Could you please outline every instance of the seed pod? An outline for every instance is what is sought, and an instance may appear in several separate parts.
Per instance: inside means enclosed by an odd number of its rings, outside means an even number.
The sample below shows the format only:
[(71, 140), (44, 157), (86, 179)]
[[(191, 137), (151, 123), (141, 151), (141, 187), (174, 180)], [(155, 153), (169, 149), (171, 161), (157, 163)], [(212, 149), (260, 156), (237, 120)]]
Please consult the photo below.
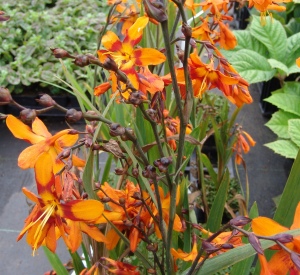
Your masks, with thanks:
[(13, 100), (11, 96), (11, 94), (9, 90), (3, 87), (0, 87), (0, 105), (8, 104), (9, 103)]
[(35, 119), (37, 115), (35, 110), (29, 109), (25, 109), (20, 112), (20, 119), (26, 124), (30, 125)]
[(162, 0), (145, 0), (143, 1), (146, 12), (149, 17), (159, 22), (162, 22), (167, 20), (168, 19), (165, 8), (164, 3)]
[(72, 108), (72, 109), (67, 110), (65, 117), (68, 122), (70, 123), (74, 123), (79, 121), (83, 116), (82, 112)]
[(69, 54), (66, 50), (58, 48), (50, 48), (50, 51), (51, 49), (53, 55), (57, 58), (73, 58), (73, 56)]
[(238, 216), (234, 218), (229, 221), (230, 225), (239, 226), (243, 226), (251, 222), (251, 219), (247, 217), (242, 216)]
[(50, 107), (55, 105), (55, 101), (52, 98), (52, 97), (47, 94), (44, 94), (38, 99), (35, 100), (42, 106), (46, 107)]
[(123, 135), (125, 132), (125, 128), (121, 126), (119, 126), (121, 125), (117, 123), (113, 123), (109, 125), (110, 129), (110, 132), (109, 130), (110, 135), (114, 137)]

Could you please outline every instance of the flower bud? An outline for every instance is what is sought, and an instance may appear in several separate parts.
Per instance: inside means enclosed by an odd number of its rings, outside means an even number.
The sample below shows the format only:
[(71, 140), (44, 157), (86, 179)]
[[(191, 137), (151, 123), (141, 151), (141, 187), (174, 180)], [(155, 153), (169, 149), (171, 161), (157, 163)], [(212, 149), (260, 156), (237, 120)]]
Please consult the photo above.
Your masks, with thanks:
[(57, 158), (60, 159), (65, 159), (69, 157), (71, 153), (71, 150), (69, 149), (64, 149), (62, 152), (57, 155)]
[(256, 252), (262, 255), (264, 254), (262, 249), (261, 244), (259, 240), (255, 234), (253, 233), (249, 233), (248, 238), (249, 242), (252, 246)]
[(156, 269), (150, 268), (148, 269), (147, 270), (147, 274), (157, 274), (155, 270)]
[(116, 63), (112, 58), (108, 57), (107, 57), (103, 63), (103, 68), (107, 70), (110, 70), (116, 72), (118, 69), (118, 67)]
[(151, 119), (152, 120), (156, 122), (158, 122), (158, 115), (156, 110), (152, 109), (147, 109), (146, 112)]
[(145, 168), (146, 169), (142, 171), (142, 175), (146, 178), (155, 178), (156, 176), (156, 171), (155, 167), (154, 167), (150, 165), (149, 165)]
[(209, 242), (207, 241), (202, 241), (202, 247), (205, 252), (209, 254), (212, 253), (213, 253), (219, 250), (220, 249)]
[(80, 67), (84, 67), (89, 65), (91, 64), (88, 56), (86, 55), (78, 55), (75, 57), (74, 64)]
[(129, 103), (134, 105), (137, 106), (144, 102), (145, 98), (146, 99), (143, 93), (139, 91), (135, 91), (137, 92), (132, 92), (129, 97), (128, 100)]
[(138, 178), (139, 174), (139, 172), (138, 168), (132, 168), (132, 173), (133, 177)]
[(133, 193), (132, 198), (137, 199), (135, 200), (140, 200), (141, 198), (141, 193), (139, 192), (134, 192), (134, 195)]
[(109, 125), (110, 129), (110, 132), (109, 130), (110, 135), (114, 137), (116, 136), (120, 136), (124, 134), (125, 132), (125, 128), (121, 126), (119, 126), (121, 125), (117, 123), (113, 123)]
[(128, 227), (132, 227), (133, 223), (129, 220), (125, 220), (124, 222), (123, 220), (123, 224)]
[(280, 233), (282, 234), (278, 234), (270, 238), (274, 240), (274, 241), (278, 241), (282, 243), (287, 243), (292, 242), (294, 238), (293, 237), (292, 235), (285, 233)]
[(69, 54), (66, 50), (58, 48), (50, 48), (50, 51), (51, 49), (53, 55), (57, 58), (73, 58), (73, 56)]
[(102, 146), (101, 148), (101, 145), (97, 144), (93, 144), (92, 146), (92, 150), (101, 150)]
[(183, 22), (181, 30), (185, 37), (190, 38), (192, 35), (192, 29), (188, 24), (184, 23)]
[(82, 195), (82, 199), (88, 199), (88, 194), (87, 193), (83, 193)]
[(70, 123), (74, 123), (79, 121), (83, 116), (82, 112), (72, 108), (72, 109), (67, 110), (65, 117), (68, 122)]
[(3, 87), (0, 87), (0, 105), (2, 105), (10, 103), (12, 100), (12, 98), (9, 90)]
[(2, 11), (0, 11), (0, 22), (6, 21), (10, 19), (10, 16), (6, 16), (4, 12)]
[(111, 201), (112, 200), (108, 197), (103, 197), (102, 199), (101, 197), (101, 202), (106, 203)]
[(226, 243), (221, 245), (222, 249), (233, 249), (234, 247), (232, 244)]
[(72, 160), (70, 159), (68, 159), (65, 165), (65, 169), (68, 171), (72, 169), (73, 165)]
[(153, 243), (155, 244), (148, 244), (146, 247), (147, 250), (152, 252), (156, 252), (158, 250), (158, 246), (157, 243)]
[(25, 109), (20, 112), (20, 117), (21, 121), (28, 125), (32, 123), (35, 119), (37, 115), (35, 110), (31, 109)]
[(161, 0), (145, 0), (143, 1), (146, 12), (148, 16), (149, 17), (159, 22), (161, 22), (166, 21), (168, 17), (167, 16), (164, 4), (165, 3)]
[(123, 170), (125, 169), (118, 167), (116, 168), (115, 169), (115, 174), (118, 175), (122, 175), (126, 173), (127, 172)]
[(41, 106), (48, 107), (54, 106), (56, 102), (52, 99), (52, 97), (47, 94), (43, 94), (39, 99), (36, 99), (36, 100)]
[(251, 219), (247, 217), (242, 216), (238, 216), (234, 218), (229, 221), (230, 225), (239, 226), (243, 226), (251, 222)]

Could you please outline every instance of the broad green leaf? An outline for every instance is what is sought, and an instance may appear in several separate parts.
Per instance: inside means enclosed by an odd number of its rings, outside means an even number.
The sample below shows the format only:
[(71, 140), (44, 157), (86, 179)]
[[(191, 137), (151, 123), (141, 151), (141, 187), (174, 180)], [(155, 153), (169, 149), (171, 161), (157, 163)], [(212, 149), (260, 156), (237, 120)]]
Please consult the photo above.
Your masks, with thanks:
[(57, 274), (64, 275), (69, 275), (69, 273), (66, 269), (64, 265), (62, 263), (60, 259), (57, 255), (57, 254), (52, 252), (45, 246), (43, 246), (43, 249), (46, 256), (52, 267), (56, 272)]
[(291, 139), (299, 148), (300, 146), (300, 118), (296, 118), (298, 119), (290, 119), (288, 122), (288, 132)]
[(207, 229), (211, 232), (215, 232), (220, 228), (224, 211), (224, 207), (227, 197), (227, 193), (229, 185), (229, 173), (227, 169), (223, 177), (222, 181), (220, 185), (217, 193), (215, 197), (214, 202), (211, 208), (207, 222), (207, 226), (206, 224)]
[(300, 71), (300, 69), (296, 64), (294, 59), (294, 64), (289, 67), (288, 70), (288, 75), (295, 73), (299, 73)]
[(265, 144), (265, 146), (269, 148), (274, 151), (274, 152), (283, 156), (287, 158), (290, 158), (295, 159), (297, 155), (299, 148), (290, 140), (277, 140), (277, 141)]
[(69, 252), (72, 258), (72, 262), (74, 266), (74, 271), (75, 269), (76, 274), (80, 274), (81, 272), (85, 267), (80, 256), (79, 256), (77, 251), (74, 252), (76, 253), (72, 253), (69, 249)]
[(94, 153), (91, 149), (90, 151), (87, 158), (86, 164), (84, 170), (82, 180), (83, 178), (83, 182), (84, 188), (88, 195), (90, 199), (98, 199), (94, 191), (93, 183), (94, 177), (93, 179), (94, 173), (93, 174), (94, 168)]
[(285, 73), (286, 74), (288, 74), (288, 70), (289, 70), (287, 66), (281, 62), (275, 59), (268, 59), (268, 61), (273, 69), (279, 69)]
[(287, 38), (286, 33), (281, 23), (277, 20), (273, 19), (273, 21), (271, 17), (266, 17), (266, 24), (264, 25), (261, 24), (260, 16), (254, 16), (250, 26), (250, 33), (258, 40), (265, 45), (268, 50), (270, 54), (270, 58), (272, 58), (280, 61), (285, 62), (286, 53), (287, 49)]
[(284, 26), (286, 31), (288, 35), (289, 36), (294, 35), (292, 34), (299, 33), (300, 31), (300, 23), (295, 20), (295, 18), (291, 18), (289, 22)]
[(270, 80), (274, 75), (276, 71), (272, 68), (267, 59), (263, 56), (251, 50), (244, 49), (235, 53), (229, 60), (230, 62), (243, 78), (244, 78), (250, 83), (255, 83)]
[(288, 121), (291, 119), (298, 118), (300, 117), (296, 115), (288, 112), (282, 111), (284, 110), (279, 110), (272, 115), (272, 117), (265, 125), (273, 131), (279, 138), (288, 139), (290, 138), (288, 131)]
[(286, 184), (284, 189), (277, 209), (274, 216), (274, 220), (285, 226), (291, 226), (294, 218), (295, 209), (299, 202), (300, 195), (299, 180), (300, 158), (300, 154), (299, 151), (297, 157), (295, 160)]
[(283, 93), (275, 93), (277, 94), (273, 94), (269, 97), (265, 99), (264, 100), (276, 106), (280, 109), (284, 110), (284, 111), (292, 113), (296, 115), (300, 116), (300, 97), (296, 95)]
[(283, 86), (283, 90), (285, 93), (297, 95), (300, 97), (300, 82), (295, 82), (297, 81), (292, 82), (292, 81), (290, 82), (285, 82)]
[(246, 30), (235, 30), (237, 31), (233, 31), (233, 32), (236, 37), (237, 41), (237, 46), (232, 50), (235, 51), (236, 51), (244, 49), (248, 49), (258, 53), (262, 55), (263, 56), (267, 57), (268, 52), (266, 47), (259, 41), (254, 37), (251, 35), (250, 31)]
[(287, 47), (286, 58), (285, 65), (286, 63), (288, 67), (295, 65), (295, 61), (300, 55), (300, 42), (299, 44), (300, 38), (300, 33), (296, 33), (288, 38), (287, 41)]
[[(210, 275), (215, 274), (220, 271), (227, 267), (231, 266), (235, 264), (256, 254), (256, 252), (249, 243), (242, 246), (237, 247), (229, 251), (209, 259), (205, 261), (202, 267), (196, 274), (203, 275)], [(274, 245), (274, 242), (267, 240), (261, 240), (261, 245), (264, 250)], [(292, 230), (285, 232), (294, 236), (298, 236), (300, 233), (300, 229), (295, 229), (297, 230)], [(186, 270), (181, 273), (181, 275), (186, 275), (189, 270)]]

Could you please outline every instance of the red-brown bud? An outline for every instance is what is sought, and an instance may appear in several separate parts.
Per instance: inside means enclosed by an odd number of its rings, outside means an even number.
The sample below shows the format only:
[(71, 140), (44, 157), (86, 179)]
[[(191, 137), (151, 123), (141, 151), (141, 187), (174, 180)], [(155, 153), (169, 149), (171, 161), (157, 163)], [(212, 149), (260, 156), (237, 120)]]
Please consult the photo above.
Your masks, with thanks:
[(72, 109), (67, 110), (65, 117), (68, 122), (70, 123), (74, 123), (79, 121), (83, 116), (82, 112), (72, 108)]
[(64, 149), (62, 152), (57, 155), (57, 158), (60, 159), (64, 159), (69, 157), (71, 153), (71, 150), (69, 149)]
[(141, 92), (139, 91), (135, 91), (137, 92), (132, 92), (130, 95), (128, 99), (128, 103), (132, 104), (136, 106), (137, 106), (144, 102), (145, 99), (146, 101), (146, 99), (145, 95)]
[(222, 249), (232, 249), (235, 247), (233, 245), (229, 243), (226, 243), (221, 245)]
[(150, 165), (149, 165), (145, 168), (146, 169), (142, 171), (142, 175), (146, 178), (156, 178), (156, 171), (155, 167), (154, 167)]
[(11, 94), (9, 90), (3, 87), (0, 87), (0, 105), (2, 105), (10, 103), (12, 100)]
[(6, 14), (2, 11), (0, 11), (0, 22), (6, 21), (10, 19), (10, 16), (4, 15)]
[(36, 99), (36, 100), (41, 106), (48, 107), (54, 106), (56, 102), (52, 99), (52, 97), (47, 94), (43, 94), (39, 99)]
[(102, 146), (98, 144), (93, 144), (92, 146), (92, 150), (101, 150)]
[(205, 241), (202, 241), (202, 247), (205, 252), (209, 254), (212, 253), (216, 252), (216, 251), (220, 250), (220, 248), (215, 246), (209, 242)]
[(31, 109), (25, 109), (20, 112), (20, 117), (21, 121), (22, 121), (26, 124), (30, 125), (35, 119), (37, 115), (35, 110)]
[(157, 243), (153, 243), (155, 244), (148, 244), (146, 247), (147, 250), (152, 252), (156, 252), (158, 250), (158, 246)]
[(101, 197), (101, 202), (106, 203), (111, 201), (112, 200), (108, 197), (103, 197), (102, 199)]
[(53, 55), (57, 58), (73, 58), (73, 56), (69, 54), (66, 50), (58, 48), (50, 48), (50, 51), (51, 49)]
[(229, 221), (230, 225), (239, 226), (243, 226), (251, 222), (251, 219), (247, 217), (242, 216), (238, 216), (234, 218)]
[(107, 57), (103, 63), (103, 68), (107, 70), (110, 70), (116, 72), (118, 69), (118, 67), (116, 63), (112, 58), (108, 57)]
[(164, 3), (162, 0), (145, 0), (143, 1), (146, 12), (149, 17), (159, 22), (162, 22), (167, 20), (168, 19), (165, 8)]
[(121, 126), (119, 126), (121, 125), (117, 123), (113, 123), (109, 125), (110, 129), (110, 132), (109, 130), (110, 135), (114, 137), (116, 136), (120, 136), (124, 134), (125, 132), (125, 128)]
[(126, 201), (124, 198), (119, 198), (119, 202), (121, 205), (125, 205)]
[(184, 23), (183, 22), (181, 30), (185, 37), (190, 38), (192, 35), (192, 29), (188, 24)]
[(135, 200), (140, 200), (141, 198), (141, 193), (139, 192), (134, 192), (134, 195), (133, 193), (132, 198), (137, 199)]
[(155, 274), (153, 275), (157, 274), (155, 270), (156, 269), (150, 268), (148, 270), (147, 268), (147, 273), (150, 274)]
[(127, 172), (123, 170), (125, 169), (118, 167), (116, 168), (115, 169), (115, 174), (118, 175), (122, 175), (126, 173)]
[(132, 173), (133, 177), (138, 178), (139, 174), (139, 172), (138, 168), (132, 168)]
[(82, 195), (82, 199), (88, 199), (88, 194), (87, 193), (83, 193)]
[(74, 64), (80, 67), (84, 67), (90, 65), (91, 63), (89, 57), (86, 55), (78, 55), (75, 57)]

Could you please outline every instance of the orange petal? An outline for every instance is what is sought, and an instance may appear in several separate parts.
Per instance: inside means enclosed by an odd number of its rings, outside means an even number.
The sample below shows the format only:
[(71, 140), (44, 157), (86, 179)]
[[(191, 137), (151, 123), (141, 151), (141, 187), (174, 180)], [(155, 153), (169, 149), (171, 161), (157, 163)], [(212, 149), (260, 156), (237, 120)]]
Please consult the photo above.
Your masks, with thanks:
[(94, 88), (94, 95), (97, 96), (101, 95), (103, 94), (111, 88), (111, 84), (108, 82), (104, 82), (106, 83), (103, 83)]
[(268, 264), (271, 274), (287, 274), (289, 269), (293, 266), (293, 264), (290, 257), (290, 254), (283, 250), (280, 250), (273, 255)]
[(110, 250), (114, 249), (120, 239), (120, 237), (116, 232), (114, 229), (110, 229), (106, 235), (106, 236), (109, 241), (106, 245), (107, 249)]
[(58, 140), (55, 141), (55, 145), (56, 145), (62, 148), (67, 147), (73, 146), (76, 142), (78, 140), (78, 136), (77, 134), (73, 135), (69, 134), (64, 134), (64, 135), (56, 139)]
[(270, 269), (269, 271), (268, 263), (264, 255), (258, 253), (257, 256), (258, 254), (259, 261), (261, 266), (261, 270), (260, 275), (271, 275), (274, 273), (271, 273)]
[(299, 68), (300, 66), (300, 57), (296, 59), (296, 63)]
[(290, 229), (299, 229), (300, 227), (300, 203), (298, 203), (298, 204), (295, 211), (293, 224), (292, 225)]
[(103, 36), (102, 41), (103, 46), (110, 51), (117, 51), (121, 49), (122, 48), (122, 44), (117, 35), (114, 33), (110, 31), (106, 31), (108, 32)]
[(156, 65), (162, 63), (166, 60), (166, 58), (164, 54), (155, 49), (149, 48), (142, 48), (134, 50), (133, 55), (135, 59), (135, 65), (139, 66)]
[(62, 205), (61, 204), (61, 208), (65, 217), (70, 219), (74, 221), (80, 221), (93, 222), (100, 218), (103, 212), (104, 208), (103, 204), (99, 201), (93, 200), (74, 200)]
[(44, 138), (33, 133), (29, 126), (25, 125), (25, 124), (15, 117), (11, 115), (8, 115), (6, 119), (6, 122), (7, 126), (14, 136), (17, 138), (25, 140), (33, 144), (35, 144), (43, 140), (44, 140)]
[(265, 217), (257, 217), (252, 220), (252, 228), (253, 232), (259, 235), (266, 236), (270, 236), (287, 231), (289, 229), (285, 227), (280, 225), (280, 224), (269, 218)]
[(38, 192), (39, 194), (45, 190), (46, 189), (50, 190), (50, 188), (55, 182), (55, 177), (54, 179), (52, 160), (51, 156), (49, 153), (45, 152), (40, 155), (37, 160), (34, 167), (37, 186)]
[(37, 204), (39, 204), (39, 201), (36, 195), (27, 189), (28, 188), (23, 187), (22, 190), (22, 191), (25, 195), (28, 199), (29, 197), (29, 199)]
[(136, 45), (141, 40), (143, 32), (144, 27), (145, 28), (149, 21), (149, 18), (145, 16), (141, 16), (143, 17), (139, 17), (136, 21), (128, 30), (127, 36), (125, 38), (123, 42), (124, 43), (129, 43), (132, 47)]
[(54, 224), (51, 224), (51, 225), (45, 238), (45, 244), (49, 250), (53, 252), (54, 254), (56, 249), (57, 243), (56, 235), (55, 231), (55, 227)]
[(42, 136), (46, 138), (50, 138), (52, 136), (49, 132), (47, 128), (43, 122), (37, 117), (36, 117), (32, 124), (32, 131), (36, 134), (40, 136)]
[(102, 242), (106, 243), (110, 242), (108, 240), (96, 226), (90, 226), (83, 222), (80, 222), (80, 227), (81, 231), (85, 233), (91, 237), (98, 242)]
[(41, 154), (44, 152), (48, 151), (49, 147), (44, 141), (42, 141), (38, 143), (24, 149), (19, 156), (18, 161), (18, 166), (23, 169), (33, 168), (40, 154)]

